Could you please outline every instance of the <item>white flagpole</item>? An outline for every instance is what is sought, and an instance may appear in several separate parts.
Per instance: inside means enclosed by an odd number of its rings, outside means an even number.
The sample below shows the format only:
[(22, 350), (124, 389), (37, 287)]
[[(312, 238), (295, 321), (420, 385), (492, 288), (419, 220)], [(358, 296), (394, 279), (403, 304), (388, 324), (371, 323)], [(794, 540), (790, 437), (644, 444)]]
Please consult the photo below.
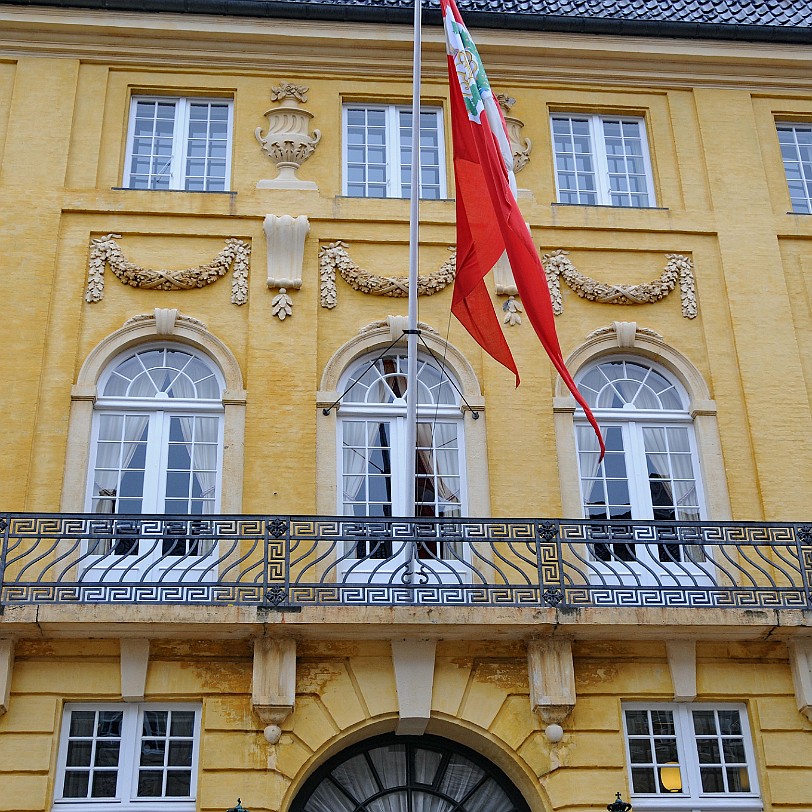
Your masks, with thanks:
[(406, 494), (405, 508), (407, 516), (415, 516), (415, 464), (417, 440), (417, 404), (418, 396), (417, 383), (418, 267), (419, 211), (420, 152), (419, 148), (420, 114), (422, 0), (415, 0), (414, 15), (413, 95), (412, 106), (411, 182), (410, 189), (409, 279), (407, 353), (407, 412), (405, 484)]

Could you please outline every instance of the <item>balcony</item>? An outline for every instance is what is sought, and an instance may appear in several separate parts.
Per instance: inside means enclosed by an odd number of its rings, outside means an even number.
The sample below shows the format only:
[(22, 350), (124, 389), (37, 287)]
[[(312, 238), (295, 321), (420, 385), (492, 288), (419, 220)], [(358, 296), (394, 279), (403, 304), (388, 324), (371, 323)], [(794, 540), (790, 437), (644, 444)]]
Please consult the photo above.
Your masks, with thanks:
[(812, 525), (781, 523), (694, 523), (536, 519), (385, 519), (315, 516), (137, 516), (86, 514), (7, 514), (0, 516), (0, 603), (3, 609), (34, 605), (156, 605), (254, 607), (267, 613), (300, 613), (310, 607), (394, 607), (465, 607), (485, 611), (509, 608), (557, 611), (623, 609), (812, 610)]

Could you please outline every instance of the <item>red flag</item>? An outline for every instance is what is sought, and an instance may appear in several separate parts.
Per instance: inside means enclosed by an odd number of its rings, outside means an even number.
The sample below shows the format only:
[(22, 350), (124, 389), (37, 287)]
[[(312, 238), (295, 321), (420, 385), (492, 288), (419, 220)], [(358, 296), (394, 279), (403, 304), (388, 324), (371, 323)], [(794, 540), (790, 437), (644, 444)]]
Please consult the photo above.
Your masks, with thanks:
[(539, 255), (516, 201), (512, 154), (503, 117), (490, 86), (477, 50), (453, 0), (441, 0), (448, 56), (456, 195), (457, 233), (457, 270), (451, 311), (484, 350), (514, 373), (519, 384), (518, 372), (483, 279), (506, 251), (525, 312), (554, 366), (585, 413), (599, 440), (602, 458), (605, 448), (599, 427), (564, 363), (556, 332), (548, 286)]

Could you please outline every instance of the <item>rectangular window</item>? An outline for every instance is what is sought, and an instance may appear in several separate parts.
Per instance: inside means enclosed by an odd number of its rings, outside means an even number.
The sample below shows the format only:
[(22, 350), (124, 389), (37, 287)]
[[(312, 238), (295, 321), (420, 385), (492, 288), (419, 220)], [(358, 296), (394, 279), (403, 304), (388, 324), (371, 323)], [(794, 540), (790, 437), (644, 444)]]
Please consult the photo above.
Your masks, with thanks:
[(777, 132), (782, 155), (793, 212), (798, 213), (812, 213), (812, 124), (777, 123)]
[(661, 809), (666, 798), (668, 809), (683, 809), (695, 812), (719, 808), (719, 799), (724, 798), (724, 810), (762, 810), (757, 788), (752, 745), (747, 728), (746, 715), (743, 706), (727, 705), (712, 706), (686, 703), (663, 705), (624, 704), (624, 725), (634, 810)]
[(93, 808), (99, 812), (110, 809), (142, 808), (144, 801), (171, 802), (171, 808), (180, 812), (194, 811), (200, 720), (200, 707), (195, 705), (110, 704), (68, 704), (64, 712), (55, 793), (55, 807)]
[(638, 118), (590, 115), (552, 114), (551, 121), (558, 203), (590, 205), (607, 205), (625, 207), (652, 207), (656, 205), (644, 121)]
[(153, 97), (134, 97), (132, 100), (123, 185), (133, 189), (205, 191), (224, 191), (229, 188), (232, 123), (232, 102), (228, 100), (211, 100), (192, 98)]
[[(352, 105), (343, 107), (343, 194), (354, 197), (397, 198), (409, 198), (411, 185), (411, 136), (412, 108), (392, 105)], [(423, 108), (420, 113), (419, 134), (421, 174), (420, 179), (420, 197), (426, 199), (443, 199), (446, 195), (446, 179), (442, 114), (441, 109)]]

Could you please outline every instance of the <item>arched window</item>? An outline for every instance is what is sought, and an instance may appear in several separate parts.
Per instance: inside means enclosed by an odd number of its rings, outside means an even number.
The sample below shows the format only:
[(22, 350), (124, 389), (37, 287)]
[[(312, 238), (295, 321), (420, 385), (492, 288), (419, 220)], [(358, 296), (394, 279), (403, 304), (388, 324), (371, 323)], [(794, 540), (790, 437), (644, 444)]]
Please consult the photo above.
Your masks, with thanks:
[[(582, 371), (577, 377), (579, 388), (600, 425), (606, 446), (605, 458), (600, 462), (597, 438), (580, 411), (576, 412), (575, 429), (584, 517), (591, 519), (648, 519), (683, 522), (697, 521), (705, 517), (694, 429), (688, 406), (687, 395), (680, 385), (662, 370), (642, 358), (605, 358)], [(651, 546), (630, 541), (610, 544), (597, 543), (590, 546), (590, 558), (619, 565), (630, 572), (629, 564), (642, 564), (647, 574), (676, 564), (683, 576), (706, 560), (702, 548), (663, 543)]]
[(588, 518), (615, 519), (646, 519), (696, 521), (702, 518), (703, 512), (693, 426), (687, 407), (687, 396), (678, 384), (648, 361), (617, 358), (603, 361), (588, 368), (578, 376), (579, 388), (599, 423), (606, 443), (606, 457), (599, 463), (598, 441), (591, 427), (576, 412), (576, 432), (584, 516)]
[(463, 417), (457, 389), (450, 381), (448, 370), (442, 371), (433, 360), (421, 357), (418, 362), (418, 405), (417, 447), (414, 453), (406, 448), (407, 364), (406, 354), (396, 352), (375, 360), (365, 359), (353, 365), (340, 382), (340, 391), (344, 392), (339, 411), (338, 439), (339, 445), (339, 511), (345, 515), (386, 517), (405, 515), (407, 484), (403, 479), (406, 454), (415, 453), (415, 479), (414, 488), (417, 516), (451, 518), (463, 515), (466, 509), (463, 450)]
[(222, 396), (224, 385), (221, 373), (207, 356), (183, 345), (147, 345), (116, 359), (101, 376), (94, 411), (91, 458), (86, 509), (100, 513), (207, 515), (219, 511), (223, 421)]
[(528, 804), (502, 771), (478, 753), (448, 740), (433, 736), (411, 737), (390, 735), (367, 740), (345, 750), (324, 764), (306, 783), (292, 804), (291, 812), (529, 812)]

